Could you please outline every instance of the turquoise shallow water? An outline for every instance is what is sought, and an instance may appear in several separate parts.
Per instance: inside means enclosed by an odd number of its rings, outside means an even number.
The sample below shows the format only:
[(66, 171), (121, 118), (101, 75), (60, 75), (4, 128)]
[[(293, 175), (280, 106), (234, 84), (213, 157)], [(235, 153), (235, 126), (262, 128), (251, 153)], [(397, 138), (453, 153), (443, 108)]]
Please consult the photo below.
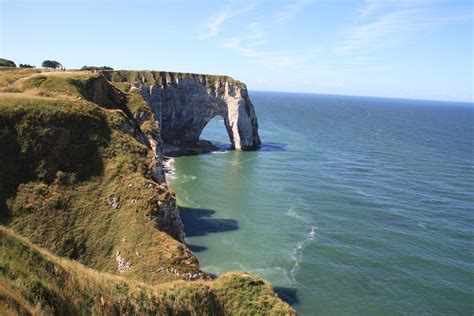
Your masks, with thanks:
[[(244, 270), (256, 273), (270, 280), (282, 297), (292, 303), (301, 315), (338, 314), (472, 314), (474, 310), (474, 250), (473, 246), (474, 216), (474, 108), (472, 104), (284, 93), (250, 92), (257, 113), (263, 145), (262, 150), (255, 152), (228, 151), (197, 156), (174, 158), (175, 169), (171, 187), (176, 191), (187, 235), (187, 242), (197, 255), (204, 270), (216, 274), (234, 270)], [(221, 118), (216, 118), (205, 128), (202, 138), (224, 143), (229, 143)]]

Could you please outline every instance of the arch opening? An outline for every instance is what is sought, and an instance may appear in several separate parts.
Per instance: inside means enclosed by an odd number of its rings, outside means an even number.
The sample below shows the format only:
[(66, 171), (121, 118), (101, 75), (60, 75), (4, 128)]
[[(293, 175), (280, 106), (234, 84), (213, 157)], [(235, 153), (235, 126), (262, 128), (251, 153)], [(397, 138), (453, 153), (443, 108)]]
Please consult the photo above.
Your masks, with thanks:
[(225, 119), (220, 115), (216, 115), (208, 121), (202, 130), (199, 136), (199, 141), (207, 141), (213, 143), (211, 144), (221, 149), (227, 150), (233, 148), (232, 141), (232, 135), (225, 122)]

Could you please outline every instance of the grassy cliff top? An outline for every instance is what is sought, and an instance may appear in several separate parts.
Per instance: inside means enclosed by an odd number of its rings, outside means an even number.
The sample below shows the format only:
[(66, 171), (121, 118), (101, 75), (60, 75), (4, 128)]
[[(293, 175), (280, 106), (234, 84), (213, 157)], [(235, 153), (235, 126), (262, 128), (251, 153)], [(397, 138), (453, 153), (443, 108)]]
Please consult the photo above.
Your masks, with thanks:
[(114, 70), (110, 71), (101, 71), (107, 79), (112, 82), (122, 83), (126, 82), (131, 84), (136, 82), (146, 84), (152, 84), (156, 83), (164, 85), (176, 82), (184, 78), (191, 78), (202, 82), (209, 85), (214, 85), (218, 83), (223, 83), (227, 82), (235, 85), (239, 87), (245, 87), (245, 84), (228, 76), (222, 75), (197, 74), (193, 73), (186, 73), (162, 71), (145, 71)]
[[(72, 70), (66, 71), (46, 69), (12, 68), (0, 68), (0, 91), (9, 92), (25, 92), (25, 90), (33, 90), (33, 92), (50, 94), (54, 93), (63, 92), (62, 97), (77, 96), (73, 91), (67, 91), (68, 85), (61, 81), (61, 79), (74, 80), (83, 80), (92, 76), (98, 76), (102, 75), (117, 88), (128, 93), (131, 84), (137, 83), (150, 85), (156, 83), (162, 85), (172, 84), (184, 78), (191, 78), (207, 85), (211, 85), (222, 84), (227, 82), (241, 88), (246, 88), (244, 83), (229, 76), (162, 71), (137, 70), (106, 70), (92, 71)], [(43, 91), (34, 91), (45, 79), (47, 76), (51, 81), (45, 86)]]

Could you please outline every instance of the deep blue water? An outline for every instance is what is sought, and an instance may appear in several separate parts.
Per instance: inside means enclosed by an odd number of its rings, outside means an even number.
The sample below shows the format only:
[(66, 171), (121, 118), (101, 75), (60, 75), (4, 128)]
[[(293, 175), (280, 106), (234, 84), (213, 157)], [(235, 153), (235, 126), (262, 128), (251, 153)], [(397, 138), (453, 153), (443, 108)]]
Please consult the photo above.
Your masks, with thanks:
[[(216, 274), (234, 270), (244, 270), (256, 273), (270, 280), (280, 295), (292, 303), (301, 315), (354, 314), (453, 314), (472, 315), (474, 311), (474, 250), (473, 246), (474, 214), (474, 106), (470, 104), (325, 95), (260, 92), (250, 92), (259, 121), (262, 150), (255, 152), (230, 151), (197, 156), (174, 158), (175, 177), (170, 186), (176, 191), (187, 233), (187, 241), (196, 253), (204, 270)], [(222, 120), (216, 117), (205, 129), (202, 138), (229, 144)]]

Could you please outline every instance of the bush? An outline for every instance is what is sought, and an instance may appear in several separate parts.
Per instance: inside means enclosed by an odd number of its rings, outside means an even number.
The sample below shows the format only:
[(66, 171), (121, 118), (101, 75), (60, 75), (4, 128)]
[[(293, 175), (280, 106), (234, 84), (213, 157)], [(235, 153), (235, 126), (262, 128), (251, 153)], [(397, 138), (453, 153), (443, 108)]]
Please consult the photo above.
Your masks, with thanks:
[(0, 67), (16, 67), (16, 65), (13, 61), (1, 58), (0, 59)]
[(19, 64), (19, 67), (22, 68), (34, 68), (36, 67), (28, 64)]

